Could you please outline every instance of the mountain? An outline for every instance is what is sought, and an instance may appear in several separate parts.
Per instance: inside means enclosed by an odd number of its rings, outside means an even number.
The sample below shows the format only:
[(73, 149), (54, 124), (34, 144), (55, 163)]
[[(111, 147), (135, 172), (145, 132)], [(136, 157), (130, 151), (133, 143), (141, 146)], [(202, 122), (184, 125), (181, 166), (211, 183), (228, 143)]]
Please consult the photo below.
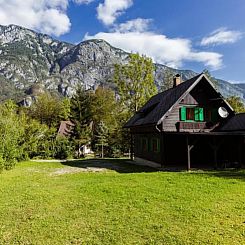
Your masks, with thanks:
[[(16, 25), (0, 26), (0, 101), (11, 98), (17, 101), (23, 100), (23, 104), (30, 104), (33, 96), (40, 91), (47, 90), (67, 96), (71, 96), (74, 91), (75, 86), (80, 83), (84, 85), (86, 89), (95, 89), (98, 85), (105, 84), (113, 87), (112, 79), (114, 64), (119, 63), (125, 64), (128, 60), (129, 53), (114, 47), (102, 40), (91, 40), (82, 42), (76, 45), (56, 40), (51, 37)], [(164, 81), (164, 73), (169, 70), (175, 73), (180, 73), (185, 81), (198, 73), (188, 70), (176, 70), (160, 64), (155, 64), (156, 68), (155, 75), (155, 82), (159, 89)], [(219, 79), (221, 92), (226, 96), (237, 95), (244, 98), (245, 91), (245, 87), (232, 84)]]
[(236, 83), (238, 84), (233, 84), (240, 89), (241, 89), (241, 91), (243, 94), (243, 98), (245, 98), (245, 83)]

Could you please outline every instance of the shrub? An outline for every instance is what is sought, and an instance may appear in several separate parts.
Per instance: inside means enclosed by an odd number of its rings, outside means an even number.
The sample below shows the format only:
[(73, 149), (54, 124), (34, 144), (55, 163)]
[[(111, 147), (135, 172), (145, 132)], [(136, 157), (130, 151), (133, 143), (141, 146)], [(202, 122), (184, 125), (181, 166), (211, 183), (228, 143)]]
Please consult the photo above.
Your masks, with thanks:
[(74, 149), (72, 145), (72, 143), (68, 138), (64, 137), (57, 137), (55, 141), (55, 152), (54, 157), (58, 159), (66, 159), (73, 156)]

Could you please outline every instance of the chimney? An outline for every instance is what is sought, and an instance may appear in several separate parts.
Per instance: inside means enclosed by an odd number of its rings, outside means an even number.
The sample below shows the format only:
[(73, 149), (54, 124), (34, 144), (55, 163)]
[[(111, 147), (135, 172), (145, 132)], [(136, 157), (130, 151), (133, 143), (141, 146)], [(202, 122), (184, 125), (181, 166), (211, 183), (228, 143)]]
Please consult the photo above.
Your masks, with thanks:
[(176, 74), (173, 79), (173, 87), (175, 87), (179, 85), (182, 81), (181, 80), (181, 75), (180, 74)]

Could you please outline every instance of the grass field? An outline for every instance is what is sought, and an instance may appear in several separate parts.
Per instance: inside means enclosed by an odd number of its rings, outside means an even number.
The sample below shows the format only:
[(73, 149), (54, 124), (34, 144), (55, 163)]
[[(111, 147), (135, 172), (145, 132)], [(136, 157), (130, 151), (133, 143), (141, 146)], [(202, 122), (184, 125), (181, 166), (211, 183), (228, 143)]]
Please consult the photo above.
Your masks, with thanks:
[(213, 171), (177, 172), (158, 172), (152, 169), (127, 164), (126, 160), (88, 160), (86, 161), (62, 163), (58, 162), (27, 162), (19, 163), (15, 169), (0, 174), (0, 244), (124, 244), (245, 244), (245, 171), (225, 171), (217, 172)]

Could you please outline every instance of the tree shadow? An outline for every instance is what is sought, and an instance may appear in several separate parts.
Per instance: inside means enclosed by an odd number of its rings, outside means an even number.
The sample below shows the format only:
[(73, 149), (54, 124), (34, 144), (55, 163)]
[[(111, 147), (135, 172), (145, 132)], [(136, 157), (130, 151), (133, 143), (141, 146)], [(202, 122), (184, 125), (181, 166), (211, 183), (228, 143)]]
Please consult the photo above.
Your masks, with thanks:
[(211, 170), (206, 170), (194, 173), (193, 174), (201, 176), (199, 175), (201, 175), (205, 177), (208, 176), (213, 177), (217, 177), (227, 179), (233, 179), (238, 180), (245, 181), (245, 170), (243, 169), (226, 169), (222, 170), (215, 170), (217, 171)]
[(96, 158), (92, 159), (73, 160), (69, 160), (62, 162), (62, 164), (67, 166), (79, 168), (82, 168), (90, 170), (96, 170), (100, 171), (101, 170), (110, 170), (115, 171), (119, 173), (134, 173), (155, 172), (159, 171), (158, 169), (146, 166), (137, 165), (128, 159), (99, 159)]
[[(93, 172), (97, 172), (105, 170), (110, 170), (115, 171), (119, 173), (141, 173), (160, 172), (158, 171), (167, 172), (186, 172), (185, 168), (179, 166), (175, 167), (168, 167), (159, 169), (147, 166), (139, 165), (135, 162), (134, 162), (129, 159), (111, 159), (107, 158), (103, 159), (95, 158), (90, 159), (72, 160), (63, 161), (62, 164), (71, 167), (82, 168), (86, 171), (87, 170)], [(236, 169), (214, 170), (210, 168), (206, 169), (202, 168), (192, 169), (191, 175), (197, 175), (205, 177), (207, 176), (212, 177), (218, 177), (228, 179), (237, 179), (245, 181), (245, 170)]]

